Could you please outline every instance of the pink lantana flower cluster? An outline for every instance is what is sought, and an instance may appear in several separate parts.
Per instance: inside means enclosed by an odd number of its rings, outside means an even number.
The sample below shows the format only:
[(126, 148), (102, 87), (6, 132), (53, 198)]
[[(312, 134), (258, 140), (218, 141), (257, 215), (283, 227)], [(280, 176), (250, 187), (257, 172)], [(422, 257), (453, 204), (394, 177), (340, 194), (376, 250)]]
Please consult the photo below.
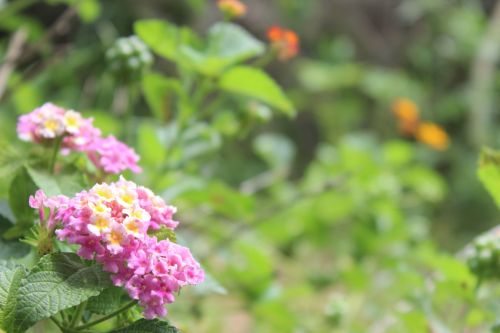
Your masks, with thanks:
[(35, 208), (46, 207), (46, 203), (57, 201), (59, 205), (55, 212), (54, 219), (58, 225), (55, 232), (58, 238), (72, 244), (80, 245), (77, 255), (89, 260), (95, 260), (103, 265), (104, 270), (111, 273), (112, 280), (115, 285), (124, 287), (131, 298), (137, 300), (144, 309), (143, 314), (148, 319), (165, 316), (167, 312), (165, 305), (175, 300), (175, 295), (183, 286), (201, 283), (204, 279), (204, 271), (190, 253), (189, 249), (168, 240), (159, 240), (147, 233), (165, 227), (173, 230), (179, 223), (172, 218), (177, 208), (168, 205), (150, 190), (121, 178), (117, 182), (109, 184), (97, 184), (88, 191), (82, 191), (72, 198), (58, 196), (51, 201), (39, 193), (30, 199), (31, 206)]
[(83, 152), (87, 154), (94, 165), (108, 173), (120, 173), (128, 169), (134, 172), (141, 172), (141, 168), (138, 165), (139, 157), (134, 150), (112, 136), (102, 137), (101, 131), (93, 126), (93, 119), (89, 118), (83, 118), (80, 113), (73, 110), (67, 110), (51, 103), (45, 103), (45, 104), (31, 112), (20, 117), (17, 126), (17, 131), (18, 135), (21, 140), (39, 143), (48, 143), (58, 138), (62, 138), (61, 146), (62, 152), (66, 154), (72, 151)]

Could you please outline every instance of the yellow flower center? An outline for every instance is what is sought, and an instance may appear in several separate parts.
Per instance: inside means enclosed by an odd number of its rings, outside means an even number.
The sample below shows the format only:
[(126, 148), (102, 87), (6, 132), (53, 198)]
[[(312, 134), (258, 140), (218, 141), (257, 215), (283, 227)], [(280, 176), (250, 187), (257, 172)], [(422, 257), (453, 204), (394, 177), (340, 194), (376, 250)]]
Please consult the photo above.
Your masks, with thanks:
[(122, 240), (123, 240), (123, 236), (120, 232), (116, 230), (112, 230), (109, 236), (109, 240), (112, 245), (117, 245), (121, 244)]

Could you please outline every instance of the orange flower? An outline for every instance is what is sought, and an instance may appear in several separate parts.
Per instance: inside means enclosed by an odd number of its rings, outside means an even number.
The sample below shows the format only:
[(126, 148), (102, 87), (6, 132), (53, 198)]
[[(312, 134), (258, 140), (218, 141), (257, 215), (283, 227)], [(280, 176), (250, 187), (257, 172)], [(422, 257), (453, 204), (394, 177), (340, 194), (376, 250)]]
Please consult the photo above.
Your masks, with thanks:
[(238, 0), (218, 0), (217, 4), (219, 8), (224, 14), (225, 15), (230, 18), (240, 17), (246, 14), (247, 9), (246, 5), (241, 2)]
[(427, 145), (436, 150), (443, 151), (447, 149), (449, 145), (449, 136), (443, 128), (436, 124), (428, 122), (422, 122), (418, 127), (416, 133), (416, 138), (421, 142)]
[(420, 121), (419, 116), (419, 109), (417, 105), (412, 101), (408, 99), (400, 98), (394, 102), (392, 109), (393, 113), (398, 121), (398, 126), (401, 133), (405, 135), (414, 135), (418, 127)]
[(269, 28), (267, 32), (267, 36), (273, 48), (275, 48), (278, 52), (278, 58), (283, 61), (289, 60), (297, 55), (299, 51), (299, 39), (296, 33), (290, 30), (284, 29), (278, 26), (274, 26)]

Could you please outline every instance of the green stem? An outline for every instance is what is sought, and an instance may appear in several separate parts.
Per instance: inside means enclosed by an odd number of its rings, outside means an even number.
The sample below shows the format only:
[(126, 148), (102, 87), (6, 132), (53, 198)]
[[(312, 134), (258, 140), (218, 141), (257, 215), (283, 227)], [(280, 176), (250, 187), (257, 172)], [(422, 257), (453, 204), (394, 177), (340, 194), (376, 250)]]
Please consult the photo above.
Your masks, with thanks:
[(52, 174), (56, 173), (55, 172), (55, 166), (57, 158), (57, 156), (59, 152), (63, 138), (62, 135), (61, 137), (57, 137), (54, 141), (53, 151), (51, 159), (49, 166), (49, 172)]
[(77, 330), (82, 330), (98, 324), (114, 317), (123, 312), (136, 305), (138, 301), (134, 300), (133, 300), (128, 303), (124, 305), (124, 306), (113, 312), (96, 320), (74, 328)]
[(74, 328), (78, 322), (79, 322), (84, 310), (86, 306), (86, 302), (84, 302), (79, 305), (78, 306), (74, 314), (70, 323), (69, 328)]

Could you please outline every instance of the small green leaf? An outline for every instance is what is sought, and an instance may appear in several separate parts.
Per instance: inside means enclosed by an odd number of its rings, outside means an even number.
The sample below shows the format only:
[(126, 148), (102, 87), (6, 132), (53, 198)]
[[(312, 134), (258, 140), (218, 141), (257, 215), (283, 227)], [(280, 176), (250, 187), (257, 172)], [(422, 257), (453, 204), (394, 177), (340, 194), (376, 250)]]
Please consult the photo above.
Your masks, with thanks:
[(110, 333), (181, 333), (178, 329), (171, 325), (167, 322), (158, 320), (152, 320), (140, 319), (129, 326), (116, 330), (111, 331)]
[(219, 82), (220, 88), (229, 92), (244, 95), (261, 101), (282, 111), (291, 117), (296, 113), (291, 103), (285, 95), (279, 85), (267, 74), (264, 71), (247, 66), (239, 66), (231, 69), (223, 74)]
[(478, 177), (495, 201), (498, 207), (500, 207), (500, 152), (494, 150), (489, 148), (484, 148), (481, 153), (479, 163), (478, 173)]
[(38, 263), (32, 270), (21, 282), (18, 292), (17, 303), (14, 310), (5, 316), (5, 320), (8, 324), (6, 330), (12, 333), (23, 332), (40, 320), (51, 316), (62, 310), (78, 305), (92, 296), (96, 296), (105, 288), (111, 286), (111, 281), (108, 275), (97, 265), (87, 266), (83, 260), (73, 253), (54, 253), (42, 257)]
[(13, 213), (16, 218), (16, 224), (27, 226), (31, 225), (34, 219), (34, 211), (28, 204), (30, 195), (34, 194), (37, 188), (27, 171), (26, 168), (21, 168), (11, 183), (9, 191), (9, 203)]

